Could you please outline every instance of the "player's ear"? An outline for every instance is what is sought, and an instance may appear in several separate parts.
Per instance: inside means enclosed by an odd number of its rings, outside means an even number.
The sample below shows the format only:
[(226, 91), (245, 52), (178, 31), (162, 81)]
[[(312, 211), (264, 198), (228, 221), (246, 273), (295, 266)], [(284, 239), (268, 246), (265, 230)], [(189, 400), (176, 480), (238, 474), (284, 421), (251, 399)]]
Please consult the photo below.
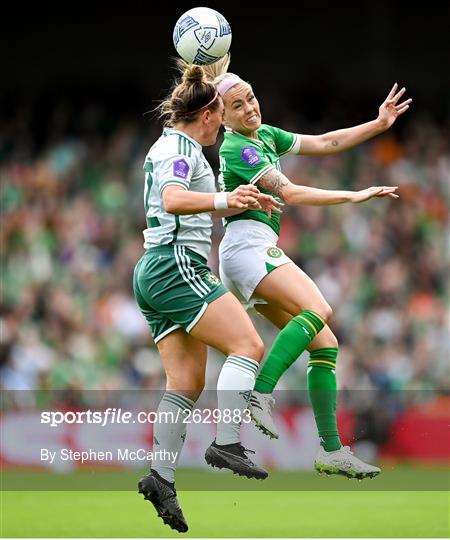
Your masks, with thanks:
[(211, 115), (211, 111), (208, 109), (206, 109), (202, 114), (202, 120), (207, 123), (208, 122), (210, 121)]

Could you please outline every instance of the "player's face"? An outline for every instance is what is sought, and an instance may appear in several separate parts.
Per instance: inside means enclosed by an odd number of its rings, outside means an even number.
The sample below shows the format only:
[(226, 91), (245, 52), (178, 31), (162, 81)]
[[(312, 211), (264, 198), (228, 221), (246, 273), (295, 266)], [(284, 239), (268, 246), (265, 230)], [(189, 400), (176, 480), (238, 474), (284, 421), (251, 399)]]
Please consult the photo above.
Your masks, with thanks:
[(259, 105), (251, 87), (248, 83), (243, 82), (238, 84), (233, 87), (225, 94), (224, 99), (225, 110), (224, 115), (224, 125), (238, 132), (248, 136), (255, 132), (261, 125), (261, 115)]

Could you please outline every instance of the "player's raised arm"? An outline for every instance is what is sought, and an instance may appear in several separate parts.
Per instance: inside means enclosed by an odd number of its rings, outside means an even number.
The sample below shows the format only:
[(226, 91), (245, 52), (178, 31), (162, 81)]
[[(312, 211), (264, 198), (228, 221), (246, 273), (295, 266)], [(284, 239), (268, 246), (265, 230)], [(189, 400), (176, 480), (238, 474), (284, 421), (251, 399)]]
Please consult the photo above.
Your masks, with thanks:
[(301, 135), (301, 146), (298, 154), (307, 155), (327, 155), (343, 151), (353, 147), (389, 129), (399, 116), (408, 110), (412, 99), (410, 98), (399, 103), (406, 90), (405, 86), (398, 91), (398, 84), (395, 83), (388, 95), (379, 108), (379, 113), (376, 119), (363, 124), (330, 132), (320, 135)]

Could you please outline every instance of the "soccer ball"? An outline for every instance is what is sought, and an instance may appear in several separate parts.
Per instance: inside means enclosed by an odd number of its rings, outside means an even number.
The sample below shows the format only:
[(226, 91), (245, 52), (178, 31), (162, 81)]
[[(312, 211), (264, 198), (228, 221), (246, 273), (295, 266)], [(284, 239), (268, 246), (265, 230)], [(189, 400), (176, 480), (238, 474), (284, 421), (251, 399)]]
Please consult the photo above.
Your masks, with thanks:
[(219, 13), (212, 9), (204, 7), (194, 8), (186, 12), (180, 17), (175, 25), (173, 36), (174, 45), (178, 53), (186, 62), (200, 65), (211, 64), (227, 54), (230, 48), (232, 35), (230, 26), (226, 19)]

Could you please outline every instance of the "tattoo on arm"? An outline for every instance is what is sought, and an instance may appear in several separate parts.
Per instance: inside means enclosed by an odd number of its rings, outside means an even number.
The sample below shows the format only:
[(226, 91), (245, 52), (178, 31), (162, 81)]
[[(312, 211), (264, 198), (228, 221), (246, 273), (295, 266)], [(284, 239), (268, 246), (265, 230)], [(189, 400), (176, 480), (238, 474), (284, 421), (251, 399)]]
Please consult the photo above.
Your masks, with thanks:
[(271, 169), (269, 172), (264, 175), (258, 180), (257, 185), (262, 188), (282, 198), (283, 189), (287, 186), (289, 182), (287, 178), (280, 172), (275, 169)]

